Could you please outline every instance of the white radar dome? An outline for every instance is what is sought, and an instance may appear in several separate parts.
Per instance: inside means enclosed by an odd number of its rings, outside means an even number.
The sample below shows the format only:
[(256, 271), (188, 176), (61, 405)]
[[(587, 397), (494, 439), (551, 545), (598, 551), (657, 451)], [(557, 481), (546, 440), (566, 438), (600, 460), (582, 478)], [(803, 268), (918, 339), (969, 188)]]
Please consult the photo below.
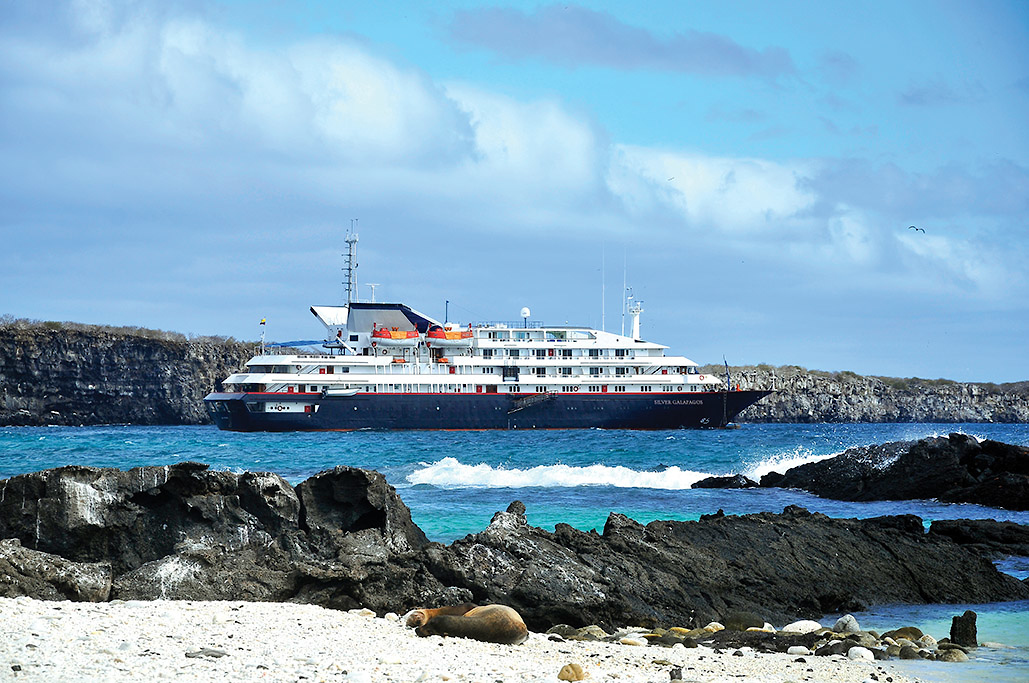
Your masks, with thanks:
[(530, 309), (527, 307), (523, 307), (521, 310), (521, 317), (525, 318), (527, 319), (530, 315)]

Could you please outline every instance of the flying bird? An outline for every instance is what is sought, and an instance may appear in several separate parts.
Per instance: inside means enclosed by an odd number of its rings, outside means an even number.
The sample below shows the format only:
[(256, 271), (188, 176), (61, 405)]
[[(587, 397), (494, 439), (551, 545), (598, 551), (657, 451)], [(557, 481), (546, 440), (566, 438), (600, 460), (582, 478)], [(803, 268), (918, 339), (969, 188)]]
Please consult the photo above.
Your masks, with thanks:
[(909, 229), (915, 230), (920, 232), (925, 233), (925, 230), (912, 225), (913, 226), (909, 226)]

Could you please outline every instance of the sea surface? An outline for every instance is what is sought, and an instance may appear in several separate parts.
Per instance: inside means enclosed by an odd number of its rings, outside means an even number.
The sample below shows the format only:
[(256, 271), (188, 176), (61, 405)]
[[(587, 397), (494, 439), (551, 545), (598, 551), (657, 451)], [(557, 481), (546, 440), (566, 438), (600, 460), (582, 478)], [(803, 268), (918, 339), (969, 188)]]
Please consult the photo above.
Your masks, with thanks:
[[(693, 483), (708, 476), (742, 473), (756, 480), (766, 473), (833, 456), (847, 448), (959, 432), (1029, 447), (1029, 424), (880, 424), (746, 425), (734, 430), (621, 431), (611, 430), (444, 432), (350, 432), (274, 434), (222, 432), (213, 427), (137, 427), (133, 426), (0, 428), (0, 478), (69, 464), (122, 468), (198, 460), (216, 469), (272, 471), (295, 484), (323, 470), (342, 464), (381, 471), (412, 511), (412, 518), (432, 540), (447, 542), (484, 529), (495, 512), (517, 499), (526, 504), (528, 523), (551, 530), (560, 521), (581, 529), (602, 529), (610, 512), (620, 512), (644, 524), (657, 519), (692, 520), (721, 509), (727, 514), (779, 511), (791, 503), (834, 517), (864, 517), (912, 513), (926, 521), (955, 518), (988, 518), (1029, 524), (1029, 513), (963, 504), (945, 504), (927, 500), (854, 503), (826, 500), (802, 492), (772, 489), (743, 490), (689, 489)], [(989, 680), (997, 682), (1029, 680), (1029, 602), (991, 605), (881, 606), (856, 615), (862, 628), (882, 630), (912, 624), (940, 639), (949, 633), (950, 617), (971, 608), (979, 614), (979, 640), (1003, 643), (1005, 648), (980, 648), (972, 664), (904, 663), (912, 675), (927, 680)], [(1000, 569), (1021, 578), (1029, 577), (1029, 559), (1013, 558), (998, 563)]]

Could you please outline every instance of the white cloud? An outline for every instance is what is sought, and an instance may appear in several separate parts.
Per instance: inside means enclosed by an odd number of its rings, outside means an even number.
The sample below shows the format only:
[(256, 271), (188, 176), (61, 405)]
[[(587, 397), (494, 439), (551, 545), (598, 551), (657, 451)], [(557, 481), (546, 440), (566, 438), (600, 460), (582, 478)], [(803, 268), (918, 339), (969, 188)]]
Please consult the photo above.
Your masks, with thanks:
[(609, 177), (609, 183), (626, 205), (636, 210), (652, 208), (662, 204), (677, 211), (689, 226), (733, 234), (767, 234), (776, 232), (811, 208), (817, 198), (813, 193), (799, 186), (798, 179), (808, 173), (808, 164), (801, 162), (787, 164), (752, 158), (723, 158), (671, 152), (620, 144)]
[(596, 192), (605, 155), (602, 142), (593, 126), (569, 113), (559, 103), (552, 101), (521, 102), (465, 84), (450, 84), (447, 91), (469, 115), (474, 130), (476, 156), (472, 161), (474, 174), (483, 174), (482, 182), (495, 185), (495, 190), (499, 195), (521, 194), (522, 201), (537, 201), (543, 196), (552, 202), (568, 196), (574, 201), (583, 194)]

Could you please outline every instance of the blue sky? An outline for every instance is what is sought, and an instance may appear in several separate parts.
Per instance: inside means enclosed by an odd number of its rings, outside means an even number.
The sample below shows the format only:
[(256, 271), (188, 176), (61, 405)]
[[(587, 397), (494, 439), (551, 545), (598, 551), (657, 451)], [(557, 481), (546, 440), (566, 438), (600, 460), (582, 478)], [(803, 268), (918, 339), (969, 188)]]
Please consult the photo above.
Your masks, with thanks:
[(345, 230), (359, 219), (359, 283), (377, 282), (376, 299), (403, 301), (428, 314), (460, 321), (516, 319), (525, 305), (538, 320), (620, 328), (623, 273), (644, 305), (643, 335), (701, 362), (796, 364), (815, 369), (981, 381), (1029, 380), (1029, 4), (1022, 2), (872, 2), (578, 3), (110, 2), (3, 3), (0, 19), (0, 313), (29, 318), (145, 327), (255, 339), (263, 316), (270, 339), (308, 339), (322, 332), (307, 307), (340, 302)]

